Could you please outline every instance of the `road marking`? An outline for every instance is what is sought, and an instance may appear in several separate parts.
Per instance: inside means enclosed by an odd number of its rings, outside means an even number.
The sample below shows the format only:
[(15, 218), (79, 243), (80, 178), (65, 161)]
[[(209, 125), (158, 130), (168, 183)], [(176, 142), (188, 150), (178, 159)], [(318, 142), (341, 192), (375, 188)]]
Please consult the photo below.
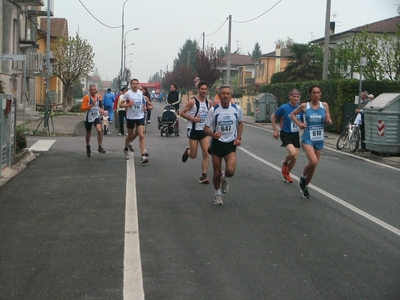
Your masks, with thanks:
[[(382, 167), (385, 167), (390, 169), (395, 170), (400, 172), (400, 168), (397, 168), (383, 163), (377, 162), (373, 160), (359, 156), (355, 155), (351, 153), (347, 153), (343, 151), (335, 149), (335, 148), (334, 144), (332, 147), (328, 147), (326, 142), (325, 141), (324, 150), (328, 150), (345, 155), (361, 160), (378, 165)], [(264, 128), (259, 126), (246, 123), (244, 124), (247, 126), (249, 126), (255, 128), (273, 133), (273, 130), (267, 129), (269, 128)]]
[(29, 149), (29, 150), (34, 151), (41, 152), (48, 151), (52, 145), (57, 141), (55, 140), (38, 140), (37, 142), (32, 145)]
[[(318, 187), (312, 184), (308, 186), (334, 201), (349, 209), (358, 214), (368, 219), (378, 225), (390, 231), (399, 236), (400, 236), (400, 230), (389, 224), (377, 218), (358, 208), (333, 195)], [(281, 168), (263, 159), (247, 150), (241, 146), (237, 148), (259, 161), (281, 172)], [(299, 181), (299, 177), (294, 175), (291, 177), (298, 181)]]
[(134, 299), (144, 299), (144, 294), (142, 274), (140, 252), (137, 206), (137, 198), (134, 159), (133, 153), (130, 153), (130, 158), (127, 162), (126, 202), (125, 219), (125, 233), (124, 256), (124, 270), (123, 293), (123, 299), (129, 300)]

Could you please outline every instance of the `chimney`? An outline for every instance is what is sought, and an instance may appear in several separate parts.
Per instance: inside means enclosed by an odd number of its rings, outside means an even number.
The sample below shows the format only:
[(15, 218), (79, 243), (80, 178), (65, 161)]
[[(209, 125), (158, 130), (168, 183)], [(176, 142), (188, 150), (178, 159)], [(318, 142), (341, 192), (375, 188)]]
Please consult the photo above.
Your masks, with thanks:
[(275, 55), (277, 56), (281, 56), (281, 45), (279, 44), (277, 44), (276, 47)]
[(330, 35), (336, 34), (335, 33), (335, 21), (331, 21), (330, 24)]

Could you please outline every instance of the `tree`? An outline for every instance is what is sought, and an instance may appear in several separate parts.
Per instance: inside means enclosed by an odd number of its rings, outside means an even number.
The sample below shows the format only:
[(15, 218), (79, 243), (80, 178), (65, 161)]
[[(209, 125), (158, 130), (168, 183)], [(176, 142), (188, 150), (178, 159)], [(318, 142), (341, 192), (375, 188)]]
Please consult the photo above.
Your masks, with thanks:
[(293, 45), (289, 46), (289, 48), (292, 54), (289, 58), (290, 61), (284, 71), (283, 70), (285, 82), (296, 82), (316, 80), (320, 80), (322, 77), (322, 73), (323, 55), (321, 47), (319, 45), (307, 44), (300, 44), (294, 43)]
[(253, 50), (251, 55), (253, 59), (258, 58), (262, 56), (262, 52), (260, 46), (258, 42), (256, 42), (256, 43)]
[(212, 47), (207, 47), (204, 52), (200, 51), (197, 53), (196, 66), (196, 73), (199, 78), (209, 84), (209, 86), (212, 86), (216, 80), (221, 76), (221, 72), (218, 68), (221, 64), (223, 58), (218, 56), (218, 51)]
[(178, 56), (174, 61), (174, 68), (177, 67), (181, 66), (183, 64), (188, 67), (192, 69), (194, 71), (195, 69), (196, 57), (198, 50), (198, 45), (196, 41), (191, 41), (193, 40), (188, 39), (180, 50), (179, 54), (178, 52)]
[(287, 40), (279, 39), (276, 41), (275, 42), (276, 45), (280, 45), (281, 47), (281, 49), (286, 48), (288, 48), (294, 44), (293, 38), (292, 40), (290, 37), (288, 37), (285, 39)]
[(83, 96), (83, 92), (82, 85), (80, 81), (80, 79), (76, 79), (73, 85), (72, 92), (72, 97), (75, 98), (82, 98)]
[[(193, 88), (194, 88), (194, 84), (193, 80), (197, 74), (194, 70), (187, 66), (182, 64), (182, 65), (175, 67), (172, 73), (172, 77), (170, 78), (174, 81), (172, 82), (178, 86), (178, 87), (183, 88), (187, 90)], [(166, 89), (168, 89), (170, 85), (169, 86), (168, 84)]]
[(93, 70), (94, 66), (94, 60), (93, 62), (94, 55), (92, 46), (89, 45), (86, 40), (83, 40), (77, 33), (75, 37), (71, 37), (67, 38), (63, 37), (59, 38), (52, 47), (53, 54), (56, 61), (53, 67), (53, 74), (59, 78), (64, 83), (63, 100), (63, 106), (65, 109), (68, 105), (72, 105), (72, 97), (71, 88), (76, 80), (80, 78), (85, 77)]

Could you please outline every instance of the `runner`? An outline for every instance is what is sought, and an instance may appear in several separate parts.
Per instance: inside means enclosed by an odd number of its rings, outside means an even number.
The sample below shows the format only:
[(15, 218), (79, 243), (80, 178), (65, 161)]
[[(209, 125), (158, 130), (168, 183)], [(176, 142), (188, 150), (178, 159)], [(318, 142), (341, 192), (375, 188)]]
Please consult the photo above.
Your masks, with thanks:
[[(241, 140), (243, 129), (243, 115), (241, 107), (231, 103), (232, 95), (232, 88), (228, 85), (222, 85), (219, 90), (219, 96), (221, 100), (220, 104), (213, 107), (209, 110), (204, 128), (205, 133), (213, 138), (212, 139), (210, 150), (212, 156), (213, 170), (213, 182), (215, 190), (214, 205), (223, 205), (221, 192), (226, 193), (229, 189), (229, 184), (227, 178), (231, 177), (234, 175), (236, 167), (236, 147), (241, 145)], [(225, 161), (225, 171), (222, 173), (222, 157)]]
[(97, 94), (97, 87), (93, 84), (89, 84), (89, 94), (84, 96), (81, 107), (82, 111), (86, 111), (85, 118), (85, 124), (86, 134), (85, 138), (86, 142), (86, 153), (88, 157), (91, 157), (90, 139), (91, 135), (92, 125), (96, 125), (95, 126), (97, 133), (98, 146), (98, 150), (101, 154), (106, 152), (102, 147), (103, 135), (100, 117), (104, 110), (101, 107), (101, 102), (99, 97)]
[[(282, 142), (281, 147), (285, 147), (288, 152), (287, 156), (285, 158), (281, 163), (281, 172), (283, 177), (283, 181), (288, 183), (292, 183), (293, 181), (290, 175), (290, 173), (296, 162), (298, 155), (298, 150), (300, 147), (299, 134), (299, 130), (298, 126), (294, 123), (290, 117), (290, 113), (294, 110), (299, 106), (300, 94), (297, 89), (293, 89), (289, 94), (289, 102), (280, 106), (271, 116), (271, 122), (273, 129), (273, 137), (278, 140), (279, 134), (276, 125), (276, 121), (280, 118), (280, 138)], [(302, 117), (302, 113), (295, 116), (300, 121)]]
[[(324, 123), (332, 124), (328, 103), (320, 101), (321, 95), (321, 88), (317, 85), (312, 85), (309, 90), (310, 96), (310, 100), (307, 102), (302, 104), (290, 114), (291, 119), (302, 129), (304, 129), (304, 133), (302, 135), (302, 143), (303, 149), (308, 159), (308, 162), (304, 168), (299, 180), (299, 186), (303, 198), (310, 198), (310, 195), (308, 191), (308, 186), (312, 178), (319, 160), (324, 144)], [(302, 112), (304, 113), (304, 121), (302, 122), (298, 120), (296, 116)]]
[(144, 113), (146, 109), (146, 101), (144, 97), (142, 92), (138, 90), (139, 82), (137, 79), (131, 79), (131, 89), (124, 94), (120, 106), (122, 108), (127, 108), (126, 115), (126, 119), (128, 134), (125, 140), (124, 156), (126, 160), (129, 160), (129, 150), (128, 152), (129, 143), (134, 140), (136, 136), (139, 136), (139, 143), (141, 151), (141, 163), (148, 163), (148, 155), (145, 149), (144, 121)]
[(186, 105), (180, 114), (183, 118), (187, 119), (187, 135), (189, 139), (189, 146), (187, 147), (182, 155), (182, 162), (186, 162), (188, 158), (196, 159), (199, 143), (202, 150), (202, 174), (199, 180), (199, 183), (208, 184), (209, 180), (206, 175), (209, 163), (209, 156), (208, 152), (209, 144), (209, 139), (207, 135), (203, 130), (208, 111), (211, 106), (211, 101), (206, 96), (208, 92), (208, 84), (202, 80), (198, 85), (198, 95), (191, 98)]

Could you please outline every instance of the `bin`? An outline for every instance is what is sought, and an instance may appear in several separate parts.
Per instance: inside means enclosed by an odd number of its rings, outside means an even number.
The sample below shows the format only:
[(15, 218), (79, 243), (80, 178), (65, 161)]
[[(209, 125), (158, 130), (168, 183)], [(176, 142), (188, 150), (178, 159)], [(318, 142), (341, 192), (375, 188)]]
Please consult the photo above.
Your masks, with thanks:
[(366, 149), (372, 151), (378, 152), (381, 154), (400, 154), (400, 93), (385, 93), (380, 95), (370, 102), (364, 107), (365, 137)]
[(253, 102), (253, 110), (254, 114), (255, 122), (271, 122), (271, 114), (275, 112), (277, 108), (278, 102), (278, 101), (275, 96), (269, 93), (262, 93), (257, 95)]

